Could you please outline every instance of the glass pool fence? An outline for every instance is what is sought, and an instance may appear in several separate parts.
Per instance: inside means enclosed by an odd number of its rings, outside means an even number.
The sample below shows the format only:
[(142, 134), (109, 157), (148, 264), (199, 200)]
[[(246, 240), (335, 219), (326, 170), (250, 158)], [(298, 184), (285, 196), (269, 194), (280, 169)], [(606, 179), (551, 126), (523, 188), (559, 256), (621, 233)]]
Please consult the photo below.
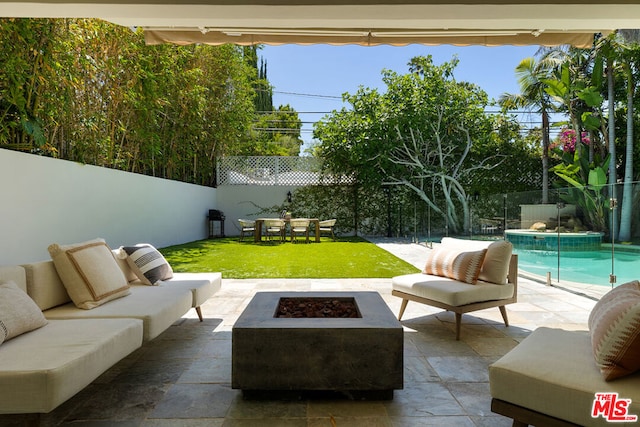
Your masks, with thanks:
[[(634, 182), (626, 187), (622, 184), (595, 187), (550, 189), (545, 201), (541, 191), (501, 194), (483, 197), (469, 197), (466, 208), (460, 208), (465, 214), (464, 225), (454, 232), (449, 221), (451, 216), (435, 215), (432, 209), (413, 209), (413, 218), (405, 214), (405, 235), (412, 233), (416, 241), (437, 242), (443, 235), (474, 239), (505, 239), (513, 243), (515, 253), (519, 254), (519, 272), (548, 283), (578, 283), (607, 286), (613, 286), (640, 279), (640, 182)], [(404, 207), (407, 212), (412, 211), (409, 207)]]

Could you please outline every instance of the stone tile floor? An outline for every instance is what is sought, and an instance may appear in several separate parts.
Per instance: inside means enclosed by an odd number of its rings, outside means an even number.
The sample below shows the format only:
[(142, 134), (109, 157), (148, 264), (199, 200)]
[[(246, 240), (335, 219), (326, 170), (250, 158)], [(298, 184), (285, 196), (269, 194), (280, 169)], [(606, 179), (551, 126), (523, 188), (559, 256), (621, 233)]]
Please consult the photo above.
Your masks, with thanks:
[[(39, 422), (43, 426), (202, 427), (282, 427), (471, 426), (511, 426), (510, 420), (491, 413), (487, 367), (516, 345), (538, 326), (572, 329), (586, 329), (587, 318), (598, 294), (606, 292), (606, 288), (576, 293), (519, 278), (519, 302), (507, 307), (511, 327), (505, 327), (497, 308), (463, 315), (462, 340), (455, 341), (453, 314), (412, 302), (404, 314), (405, 342), (405, 368), (404, 389), (396, 390), (392, 401), (353, 401), (341, 399), (250, 401), (243, 399), (241, 391), (231, 389), (231, 329), (235, 321), (255, 293), (259, 291), (292, 291), (371, 290), (379, 292), (395, 314), (399, 311), (400, 299), (390, 296), (390, 279), (298, 279), (246, 280), (223, 279), (222, 289), (202, 307), (205, 320), (200, 323), (193, 309), (155, 340), (148, 343), (106, 372), (92, 384), (51, 413), (43, 415)], [(420, 245), (380, 239), (376, 244), (421, 268), (427, 249)], [(21, 426), (26, 421), (24, 416), (0, 416), (0, 426)]]

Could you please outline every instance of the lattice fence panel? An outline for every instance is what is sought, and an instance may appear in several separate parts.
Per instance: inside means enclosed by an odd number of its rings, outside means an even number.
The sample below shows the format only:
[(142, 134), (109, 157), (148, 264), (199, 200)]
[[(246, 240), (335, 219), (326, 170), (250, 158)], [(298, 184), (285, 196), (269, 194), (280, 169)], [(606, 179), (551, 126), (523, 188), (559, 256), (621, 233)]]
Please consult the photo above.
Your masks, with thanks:
[(351, 183), (350, 179), (342, 177), (338, 179), (321, 175), (321, 168), (322, 164), (319, 158), (311, 157), (270, 157), (248, 156), (231, 156), (218, 159), (217, 176), (218, 186), (231, 185), (259, 185), (263, 186), (280, 185), (291, 185), (296, 186), (343, 183)]

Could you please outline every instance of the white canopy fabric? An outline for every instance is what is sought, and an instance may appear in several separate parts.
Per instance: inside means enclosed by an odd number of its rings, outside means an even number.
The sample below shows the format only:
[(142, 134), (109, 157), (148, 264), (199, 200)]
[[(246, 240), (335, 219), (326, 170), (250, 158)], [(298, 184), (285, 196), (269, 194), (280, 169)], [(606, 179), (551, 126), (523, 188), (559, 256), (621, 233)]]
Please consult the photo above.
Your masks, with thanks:
[(229, 43), (244, 44), (267, 43), (272, 44), (293, 43), (310, 44), (315, 43), (376, 45), (381, 44), (403, 45), (412, 43), (469, 45), (536, 44), (545, 45), (572, 44), (576, 46), (591, 46), (594, 33), (604, 33), (623, 28), (640, 28), (640, 0), (616, 0), (605, 2), (590, 0), (186, 0), (0, 0), (0, 17), (36, 17), (101, 18), (121, 25), (145, 28), (148, 43)]
[[(410, 44), (439, 45), (447, 44), (459, 46), (478, 45), (489, 46), (512, 45), (534, 45), (553, 46), (565, 44), (586, 48), (591, 47), (594, 41), (594, 32), (551, 32), (533, 33), (520, 30), (506, 31), (463, 31), (459, 30), (423, 31), (400, 30), (392, 32), (388, 31), (344, 30), (326, 30), (320, 29), (306, 30), (248, 29), (225, 29), (201, 31), (197, 29), (149, 29), (144, 30), (146, 43), (151, 45), (166, 43), (185, 45), (194, 43), (216, 45), (230, 43), (241, 45), (263, 44), (274, 45), (291, 43), (304, 45), (311, 44), (322, 44), (339, 45), (354, 44), (368, 46), (383, 45), (406, 45)], [(608, 31), (600, 32), (606, 35)]]

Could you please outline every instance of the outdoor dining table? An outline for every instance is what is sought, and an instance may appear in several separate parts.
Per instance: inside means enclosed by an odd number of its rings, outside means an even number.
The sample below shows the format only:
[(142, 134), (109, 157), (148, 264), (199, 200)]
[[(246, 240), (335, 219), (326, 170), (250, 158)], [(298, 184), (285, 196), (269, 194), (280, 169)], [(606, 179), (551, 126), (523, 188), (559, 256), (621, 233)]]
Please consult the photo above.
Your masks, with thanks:
[[(264, 222), (268, 220), (279, 219), (282, 218), (259, 218), (255, 220), (254, 242), (260, 242), (262, 237), (262, 227)], [(320, 244), (320, 227), (319, 223), (320, 223), (319, 219), (315, 218), (309, 218), (310, 224), (315, 230), (315, 242)], [(289, 222), (289, 219), (282, 219), (287, 223)]]

